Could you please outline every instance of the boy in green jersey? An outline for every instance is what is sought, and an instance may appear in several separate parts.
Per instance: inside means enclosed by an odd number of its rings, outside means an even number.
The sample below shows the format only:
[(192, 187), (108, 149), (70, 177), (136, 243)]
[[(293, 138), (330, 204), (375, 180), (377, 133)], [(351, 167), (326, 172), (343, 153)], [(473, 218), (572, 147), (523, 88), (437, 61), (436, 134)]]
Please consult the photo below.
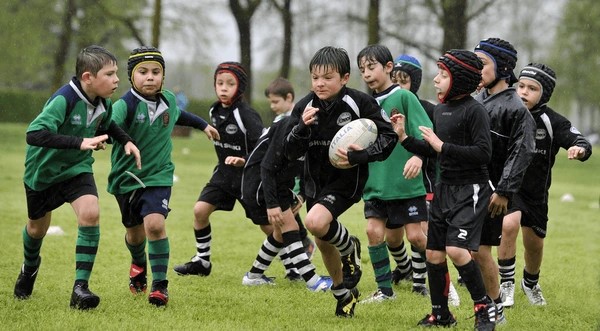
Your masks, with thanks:
[[(188, 126), (204, 131), (208, 138), (218, 140), (219, 136), (218, 131), (196, 115), (183, 111), (178, 107), (174, 93), (163, 88), (165, 73), (165, 64), (161, 53), (157, 48), (144, 46), (133, 50), (128, 60), (128, 75), (132, 88), (114, 104), (113, 120), (122, 127), (137, 143), (141, 153), (147, 162), (143, 169), (136, 169), (130, 159), (125, 156), (117, 141), (112, 151), (112, 167), (108, 178), (109, 182), (108, 191), (116, 197), (122, 216), (122, 222), (126, 229), (125, 243), (132, 256), (129, 287), (132, 293), (146, 293), (147, 284), (147, 262), (149, 262), (153, 280), (149, 298), (150, 303), (157, 306), (165, 306), (168, 301), (168, 287), (167, 272), (170, 251), (169, 240), (166, 233), (165, 222), (169, 212), (169, 202), (173, 183), (174, 165), (171, 160), (172, 143), (171, 134), (175, 125)], [(146, 255), (146, 243), (148, 247), (148, 259)]]
[(24, 180), (29, 221), (23, 231), (24, 261), (14, 289), (14, 296), (18, 299), (28, 299), (32, 293), (41, 262), (40, 254), (42, 243), (51, 222), (52, 211), (67, 202), (71, 205), (77, 218), (78, 230), (75, 261), (76, 265), (75, 281), (70, 303), (70, 307), (83, 310), (97, 307), (100, 301), (99, 297), (88, 289), (88, 284), (98, 248), (100, 234), (98, 195), (92, 168), (93, 161), (92, 151), (106, 148), (104, 142), (111, 137), (120, 143), (124, 155), (134, 155), (135, 159), (127, 157), (135, 167), (142, 168), (139, 151), (128, 135), (111, 120), (111, 96), (118, 86), (117, 63), (115, 56), (102, 47), (93, 45), (81, 50), (76, 61), (76, 75), (50, 97), (39, 115), (32, 121), (27, 130), (27, 147)]
[[(392, 276), (386, 241), (390, 247), (398, 247), (403, 240), (403, 227), (406, 228), (407, 237), (418, 254), (416, 263), (421, 268), (415, 268), (416, 276), (413, 280), (413, 291), (426, 296), (428, 292), (425, 283), (426, 268), (425, 263), (425, 250), (427, 238), (421, 227), (421, 223), (427, 220), (426, 192), (421, 173), (422, 159), (397, 145), (388, 159), (380, 162), (369, 163), (369, 176), (363, 193), (364, 207), (364, 214), (367, 221), (367, 234), (369, 241), (369, 252), (375, 273), (378, 290), (361, 303), (380, 302), (395, 298), (391, 284)], [(391, 81), (391, 73), (394, 67), (393, 58), (388, 48), (381, 45), (370, 45), (358, 53), (357, 62), (363, 79), (373, 91), (373, 96), (388, 116), (399, 112), (406, 117), (407, 130), (420, 137), (419, 126), (432, 127), (432, 124), (416, 96), (408, 90), (402, 89)], [(403, 169), (401, 175), (399, 169)]]

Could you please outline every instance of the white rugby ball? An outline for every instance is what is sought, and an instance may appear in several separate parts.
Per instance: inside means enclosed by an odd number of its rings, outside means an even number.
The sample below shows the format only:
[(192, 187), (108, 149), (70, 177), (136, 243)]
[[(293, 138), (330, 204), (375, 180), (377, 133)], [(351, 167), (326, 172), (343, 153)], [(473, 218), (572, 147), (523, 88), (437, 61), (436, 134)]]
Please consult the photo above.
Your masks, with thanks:
[(347, 165), (342, 166), (338, 165), (339, 158), (336, 154), (337, 149), (340, 148), (347, 149), (349, 145), (354, 144), (361, 146), (363, 149), (374, 143), (377, 137), (378, 132), (377, 127), (372, 120), (364, 118), (360, 118), (349, 123), (340, 128), (333, 138), (330, 145), (329, 152), (329, 157), (331, 164), (337, 168), (344, 169), (353, 167), (354, 165), (347, 166)]

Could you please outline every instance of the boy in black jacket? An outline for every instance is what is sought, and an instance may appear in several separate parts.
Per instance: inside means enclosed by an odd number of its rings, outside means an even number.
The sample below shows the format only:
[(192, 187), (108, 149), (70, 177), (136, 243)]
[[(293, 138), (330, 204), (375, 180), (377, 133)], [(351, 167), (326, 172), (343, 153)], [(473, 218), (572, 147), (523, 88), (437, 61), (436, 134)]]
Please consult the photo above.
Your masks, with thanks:
[(555, 72), (547, 65), (536, 63), (530, 63), (521, 70), (517, 88), (517, 92), (534, 118), (536, 125), (535, 154), (526, 172), (519, 192), (513, 196), (512, 206), (504, 219), (501, 244), (498, 248), (498, 263), (500, 267), (501, 289), (504, 299), (514, 303), (516, 251), (516, 242), (520, 226), (522, 230), (525, 263), (521, 287), (532, 305), (545, 305), (546, 301), (538, 283), (548, 220), (548, 194), (551, 183), (552, 169), (557, 153), (561, 147), (567, 150), (569, 160), (585, 161), (592, 155), (592, 146), (578, 130), (571, 125), (570, 121), (546, 105), (552, 95), (556, 82)]
[[(350, 61), (347, 53), (344, 49), (327, 46), (316, 52), (309, 65), (311, 75), (312, 91), (296, 104), (290, 119), (294, 125), (284, 144), (285, 152), (290, 161), (305, 155), (304, 176), (304, 188), (307, 200), (306, 227), (315, 237), (326, 267), (333, 280), (332, 293), (337, 300), (336, 315), (343, 317), (352, 317), (359, 293), (356, 288), (361, 276), (359, 251), (360, 243), (356, 237), (350, 236), (348, 230), (336, 219), (355, 203), (360, 201), (368, 175), (368, 162), (383, 160), (389, 156), (398, 141), (386, 114), (370, 95), (346, 87), (350, 73)], [(374, 121), (378, 130), (378, 137), (374, 144), (361, 151), (359, 146), (351, 145), (348, 150), (338, 149), (337, 153), (342, 166), (354, 165), (347, 169), (340, 169), (333, 166), (328, 158), (329, 146), (333, 137), (342, 126), (357, 118), (367, 118)]]
[(490, 183), (494, 191), (490, 199), (488, 217), (484, 223), (479, 250), (473, 254), (475, 259), (480, 265), (488, 294), (496, 303), (498, 311), (498, 323), (504, 323), (503, 305), (498, 276), (498, 265), (492, 255), (491, 247), (500, 245), (503, 219), (510, 205), (513, 196), (518, 192), (527, 168), (532, 158), (534, 150), (534, 130), (535, 124), (531, 115), (520, 99), (512, 85), (517, 81), (513, 72), (517, 59), (517, 51), (509, 42), (498, 38), (489, 38), (479, 42), (474, 51), (483, 63), (481, 92), (474, 98), (484, 105), (490, 118), (490, 126), (492, 142), (492, 159), (488, 167), (490, 174)]

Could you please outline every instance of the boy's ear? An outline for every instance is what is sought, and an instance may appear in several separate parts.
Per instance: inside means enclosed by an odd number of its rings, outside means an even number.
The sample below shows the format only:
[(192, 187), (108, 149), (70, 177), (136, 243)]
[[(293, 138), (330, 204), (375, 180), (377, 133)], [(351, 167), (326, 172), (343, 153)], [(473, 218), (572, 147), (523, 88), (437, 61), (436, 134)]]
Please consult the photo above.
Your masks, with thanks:
[(341, 81), (343, 85), (347, 84), (349, 80), (350, 74), (351, 73), (347, 73), (345, 74), (341, 77)]
[(394, 63), (392, 61), (388, 61), (384, 66), (384, 71), (389, 74), (392, 71), (394, 67)]
[(291, 103), (292, 101), (293, 103), (294, 95), (293, 97), (292, 93), (287, 93), (286, 97), (285, 98), (286, 101)]
[(85, 83), (89, 84), (92, 77), (92, 76), (91, 72), (87, 71), (83, 73), (81, 77), (81, 81)]

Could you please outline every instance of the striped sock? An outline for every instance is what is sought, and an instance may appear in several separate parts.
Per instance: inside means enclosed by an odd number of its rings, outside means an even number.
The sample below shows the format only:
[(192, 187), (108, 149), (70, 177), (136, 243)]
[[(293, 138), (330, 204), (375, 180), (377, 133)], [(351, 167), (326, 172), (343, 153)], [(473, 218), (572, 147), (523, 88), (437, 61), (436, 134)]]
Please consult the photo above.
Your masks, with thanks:
[(375, 279), (377, 283), (379, 289), (386, 295), (391, 296), (393, 293), (391, 281), (392, 277), (389, 256), (387, 247), (385, 243), (382, 243), (376, 246), (369, 246), (368, 248), (369, 254), (373, 267), (375, 275)]
[(153, 240), (148, 241), (148, 258), (151, 270), (152, 270), (153, 283), (167, 279), (167, 272), (170, 254), (170, 247), (168, 237), (162, 239), (151, 241)]
[(499, 259), (497, 260), (499, 268), (500, 279), (500, 283), (508, 282), (515, 283), (516, 256), (508, 259)]
[(24, 261), (25, 271), (30, 273), (34, 272), (38, 267), (40, 263), (40, 252), (43, 241), (43, 237), (39, 239), (32, 238), (27, 231), (27, 226), (25, 226), (22, 232), (23, 243), (24, 251)]
[(249, 278), (259, 278), (266, 270), (270, 265), (273, 260), (283, 248), (283, 243), (277, 242), (271, 233), (264, 241), (249, 272)]
[(319, 277), (315, 272), (315, 268), (308, 258), (304, 250), (304, 248), (300, 240), (300, 233), (296, 229), (282, 234), (283, 240), (286, 247), (287, 253), (292, 263), (298, 271), (307, 284), (311, 286), (315, 284)]
[(145, 266), (147, 263), (147, 259), (145, 250), (146, 246), (146, 240), (145, 238), (143, 242), (138, 245), (132, 245), (128, 243), (126, 239), (125, 238), (125, 243), (132, 257), (132, 263), (133, 263), (139, 266)]
[(396, 263), (398, 268), (402, 274), (406, 274), (410, 272), (411, 268), (411, 263), (407, 253), (406, 247), (403, 241), (398, 247), (392, 247), (388, 245), (388, 249), (392, 257)]
[(411, 256), (413, 275), (413, 285), (418, 286), (425, 286), (426, 280), (426, 272), (427, 274), (426, 265), (426, 257), (424, 251), (420, 251), (413, 245), (411, 245)]
[(198, 230), (194, 230), (197, 251), (195, 256), (190, 260), (193, 262), (201, 261), (202, 265), (206, 268), (210, 267), (210, 263), (211, 249), (210, 251), (211, 243), (211, 228), (210, 223), (208, 226), (202, 229)]
[(330, 224), (329, 230), (327, 232), (321, 239), (328, 242), (337, 248), (340, 253), (342, 257), (346, 256), (352, 253), (354, 249), (353, 243), (350, 239), (349, 231), (335, 218)]
[(88, 282), (92, 271), (98, 248), (100, 235), (99, 226), (78, 226), (78, 236), (76, 242), (76, 256), (75, 260), (76, 264), (76, 281), (81, 281)]

